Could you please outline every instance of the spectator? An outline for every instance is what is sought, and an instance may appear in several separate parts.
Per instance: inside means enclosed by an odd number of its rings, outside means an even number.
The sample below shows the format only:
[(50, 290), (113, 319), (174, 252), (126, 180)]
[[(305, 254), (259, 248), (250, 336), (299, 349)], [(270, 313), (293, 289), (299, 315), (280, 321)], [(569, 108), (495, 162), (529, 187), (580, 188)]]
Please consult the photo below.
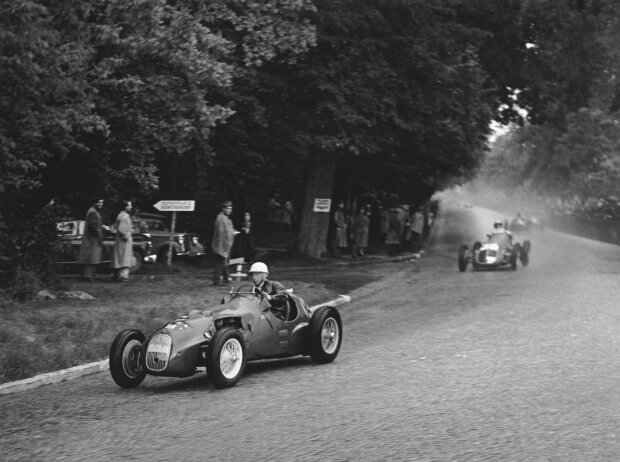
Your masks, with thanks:
[(276, 226), (280, 223), (281, 217), (281, 208), (280, 197), (278, 193), (275, 193), (270, 199), (268, 205), (268, 223)]
[(234, 229), (230, 215), (233, 209), (233, 204), (229, 201), (222, 202), (222, 210), (217, 216), (215, 221), (214, 232), (211, 246), (214, 253), (215, 261), (215, 265), (213, 277), (213, 285), (220, 285), (220, 278), (222, 278), (222, 282), (226, 283), (230, 281), (228, 269), (228, 263), (230, 256), (230, 252), (234, 242), (234, 236), (240, 233)]
[(129, 214), (132, 209), (132, 201), (123, 201), (123, 209), (118, 215), (115, 223), (116, 235), (112, 257), (112, 264), (113, 272), (112, 279), (116, 281), (127, 282), (129, 277), (129, 270), (133, 263), (132, 221)]
[(359, 209), (359, 211), (353, 223), (353, 243), (352, 256), (364, 256), (368, 243), (368, 236), (370, 220), (369, 219), (369, 209), (365, 206)]
[(292, 226), (293, 212), (294, 212), (292, 203), (289, 199), (283, 203), (281, 214), (281, 219), (282, 225), (285, 230), (291, 230)]
[(239, 246), (239, 252), (246, 262), (252, 261), (254, 257), (254, 248), (253, 237), (251, 227), (251, 215), (248, 211), (244, 215), (244, 219), (239, 238), (240, 245)]
[(334, 256), (340, 256), (341, 249), (345, 249), (348, 247), (347, 242), (347, 232), (346, 219), (344, 207), (344, 202), (339, 202), (336, 210), (333, 216), (332, 250)]
[(403, 222), (399, 216), (397, 208), (392, 208), (390, 210), (387, 234), (386, 237), (385, 242), (387, 246), (387, 252), (388, 256), (393, 256), (399, 254), (403, 232)]
[(388, 232), (390, 216), (390, 212), (388, 208), (383, 206), (384, 205), (379, 205), (379, 215), (380, 223), (379, 228), (380, 236), (381, 240), (385, 240)]
[(132, 219), (133, 233), (148, 233), (149, 230), (147, 222), (140, 216), (140, 209), (136, 207), (132, 215)]
[(418, 207), (413, 214), (412, 218), (411, 227), (411, 244), (413, 252), (419, 252), (422, 248), (422, 243), (425, 221), (424, 212), (423, 214), (424, 207)]
[(83, 272), (83, 279), (87, 281), (94, 281), (97, 266), (102, 260), (102, 248), (103, 230), (108, 228), (103, 226), (100, 212), (104, 203), (104, 199), (99, 199), (89, 208), (86, 214), (84, 235), (82, 239), (79, 256), (79, 261), (84, 265)]

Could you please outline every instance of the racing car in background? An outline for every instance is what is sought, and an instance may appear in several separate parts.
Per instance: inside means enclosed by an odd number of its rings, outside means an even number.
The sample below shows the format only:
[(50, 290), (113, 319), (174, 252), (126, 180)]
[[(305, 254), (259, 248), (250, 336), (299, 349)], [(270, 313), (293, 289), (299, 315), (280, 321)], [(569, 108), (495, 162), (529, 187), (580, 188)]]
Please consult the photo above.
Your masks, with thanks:
[(464, 244), (459, 248), (458, 257), (458, 267), (461, 272), (465, 272), (470, 262), (474, 270), (483, 269), (495, 269), (508, 266), (515, 271), (519, 260), (523, 266), (529, 265), (529, 255), (531, 248), (531, 244), (529, 240), (525, 240), (522, 245), (519, 243), (512, 243), (512, 237), (507, 233), (494, 233), (487, 235), (487, 239), (484, 243), (479, 241), (475, 242), (471, 250)]
[(114, 338), (109, 355), (110, 373), (115, 383), (124, 388), (137, 387), (147, 375), (174, 377), (187, 377), (205, 370), (208, 378), (216, 388), (230, 387), (236, 384), (243, 373), (246, 361), (307, 355), (317, 364), (330, 363), (337, 357), (342, 341), (342, 323), (340, 315), (336, 308), (329, 306), (309, 307), (303, 299), (291, 293), (287, 293), (286, 314), (282, 320), (271, 312), (269, 303), (256, 294), (252, 284), (244, 283), (235, 290), (231, 289), (229, 300), (223, 299), (222, 304), (199, 310), (193, 310), (181, 317), (166, 324), (146, 338), (140, 331), (132, 329), (123, 330)]

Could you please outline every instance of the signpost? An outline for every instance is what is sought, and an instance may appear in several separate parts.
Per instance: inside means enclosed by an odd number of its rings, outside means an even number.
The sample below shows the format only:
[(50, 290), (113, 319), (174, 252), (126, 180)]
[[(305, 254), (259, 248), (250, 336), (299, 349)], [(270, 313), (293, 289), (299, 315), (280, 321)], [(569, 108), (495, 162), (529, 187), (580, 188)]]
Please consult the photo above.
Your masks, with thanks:
[(176, 223), (176, 213), (179, 211), (186, 211), (190, 212), (195, 210), (195, 200), (162, 200), (153, 205), (157, 210), (164, 212), (172, 212), (172, 221), (170, 234), (166, 266), (171, 266), (173, 248), (173, 240)]
[(315, 198), (313, 212), (329, 213), (331, 208), (331, 199), (327, 198)]

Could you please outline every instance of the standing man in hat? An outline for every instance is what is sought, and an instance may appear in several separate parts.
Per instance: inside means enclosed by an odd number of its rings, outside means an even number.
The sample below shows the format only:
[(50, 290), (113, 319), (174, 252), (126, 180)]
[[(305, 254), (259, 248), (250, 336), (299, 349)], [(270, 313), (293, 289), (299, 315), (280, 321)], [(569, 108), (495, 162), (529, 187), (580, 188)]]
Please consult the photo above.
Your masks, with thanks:
[(232, 202), (226, 201), (222, 203), (222, 210), (218, 215), (215, 221), (213, 238), (211, 246), (215, 257), (215, 266), (213, 278), (213, 285), (220, 285), (220, 277), (222, 277), (224, 283), (229, 282), (228, 262), (231, 250), (234, 242), (234, 238), (239, 232), (235, 230), (230, 215), (233, 209)]
[(102, 222), (101, 211), (104, 203), (104, 199), (98, 199), (88, 210), (85, 219), (85, 225), (84, 234), (80, 247), (79, 260), (83, 265), (83, 279), (87, 281), (92, 281), (95, 276), (97, 266), (102, 262), (102, 247), (103, 231), (108, 226), (103, 226)]

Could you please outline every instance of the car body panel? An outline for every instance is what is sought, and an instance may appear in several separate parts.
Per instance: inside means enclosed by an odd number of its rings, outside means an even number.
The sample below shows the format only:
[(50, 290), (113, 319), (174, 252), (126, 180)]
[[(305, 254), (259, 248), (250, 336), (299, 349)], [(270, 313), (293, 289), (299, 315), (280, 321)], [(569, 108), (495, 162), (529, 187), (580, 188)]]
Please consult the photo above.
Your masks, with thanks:
[(474, 268), (495, 268), (510, 264), (510, 260), (513, 252), (514, 246), (511, 242), (508, 234), (504, 233), (494, 233), (489, 236), (479, 249), (474, 249), (472, 253), (472, 264)]
[[(242, 293), (251, 291), (253, 285), (245, 283), (239, 286), (224, 303), (201, 310), (194, 310), (183, 316), (172, 321), (156, 331), (147, 339), (144, 346), (146, 370), (148, 374), (173, 377), (185, 377), (193, 374), (204, 365), (204, 354), (214, 333), (219, 329), (228, 326), (234, 326), (241, 332), (245, 341), (247, 361), (262, 359), (277, 358), (309, 354), (308, 338), (312, 313), (303, 299), (293, 294), (288, 294), (290, 313), (288, 320), (281, 320), (273, 315), (269, 308), (268, 302), (262, 301), (258, 296)], [(155, 370), (149, 366), (149, 354), (150, 342), (162, 334), (171, 337), (171, 346), (168, 355), (162, 354), (162, 360), (168, 361), (164, 370)], [(159, 350), (159, 346), (152, 348), (155, 355)]]

